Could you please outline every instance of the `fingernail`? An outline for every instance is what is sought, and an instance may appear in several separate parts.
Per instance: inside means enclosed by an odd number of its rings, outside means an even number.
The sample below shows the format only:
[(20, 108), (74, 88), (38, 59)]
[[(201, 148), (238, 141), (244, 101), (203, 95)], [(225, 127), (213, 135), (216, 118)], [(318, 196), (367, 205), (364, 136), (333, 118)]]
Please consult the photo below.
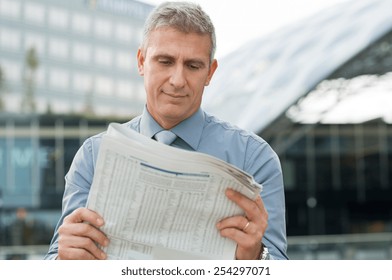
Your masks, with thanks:
[(106, 259), (106, 255), (103, 251), (101, 254), (101, 258), (104, 259)]
[(226, 195), (228, 196), (232, 196), (234, 193), (235, 192), (231, 189), (227, 189), (226, 191)]
[(99, 218), (98, 217), (97, 222), (98, 226), (100, 226), (104, 224), (104, 223), (103, 219)]

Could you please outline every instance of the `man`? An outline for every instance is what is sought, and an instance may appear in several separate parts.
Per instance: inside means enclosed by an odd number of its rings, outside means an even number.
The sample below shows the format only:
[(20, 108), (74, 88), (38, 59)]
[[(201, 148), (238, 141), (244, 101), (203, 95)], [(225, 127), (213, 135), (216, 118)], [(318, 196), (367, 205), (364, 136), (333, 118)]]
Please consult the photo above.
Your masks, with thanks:
[[(260, 196), (254, 201), (232, 190), (227, 190), (226, 196), (244, 210), (246, 216), (228, 217), (218, 222), (216, 226), (222, 236), (232, 239), (237, 243), (235, 259), (254, 259), (267, 258), (286, 259), (285, 207), (282, 175), (278, 157), (266, 142), (257, 136), (219, 120), (203, 111), (201, 105), (204, 88), (209, 84), (218, 65), (214, 57), (216, 43), (214, 27), (210, 19), (198, 5), (185, 2), (175, 2), (161, 4), (152, 13), (146, 22), (143, 41), (137, 53), (138, 70), (144, 81), (147, 99), (145, 110), (141, 116), (135, 118), (124, 125), (154, 139), (155, 134), (163, 130), (170, 130), (178, 136), (171, 145), (179, 148), (206, 153), (226, 161), (242, 169), (252, 175), (258, 183), (263, 184), (262, 200)], [(93, 177), (96, 160), (102, 135), (100, 134), (87, 139), (76, 155), (66, 178), (66, 183), (63, 201), (63, 213), (58, 225), (46, 258), (69, 259), (106, 259), (106, 254), (95, 245), (107, 246), (110, 241), (99, 229), (105, 222), (99, 214), (85, 208), (86, 201)]]

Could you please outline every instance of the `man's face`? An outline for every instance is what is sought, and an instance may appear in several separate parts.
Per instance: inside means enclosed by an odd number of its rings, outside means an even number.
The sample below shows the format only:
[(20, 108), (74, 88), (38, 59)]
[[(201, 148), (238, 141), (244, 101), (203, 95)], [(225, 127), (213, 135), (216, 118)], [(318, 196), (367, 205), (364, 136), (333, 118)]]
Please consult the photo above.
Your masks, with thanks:
[(202, 35), (195, 33), (184, 33), (169, 27), (162, 27), (152, 31), (144, 50), (139, 49), (137, 54), (139, 71), (140, 75), (144, 77), (144, 82), (147, 95), (147, 108), (149, 112), (160, 125), (165, 129), (169, 129), (190, 116), (197, 111), (201, 104), (204, 87), (208, 85), (217, 67), (217, 63), (215, 59), (210, 65), (210, 57), (211, 41), (209, 35)]

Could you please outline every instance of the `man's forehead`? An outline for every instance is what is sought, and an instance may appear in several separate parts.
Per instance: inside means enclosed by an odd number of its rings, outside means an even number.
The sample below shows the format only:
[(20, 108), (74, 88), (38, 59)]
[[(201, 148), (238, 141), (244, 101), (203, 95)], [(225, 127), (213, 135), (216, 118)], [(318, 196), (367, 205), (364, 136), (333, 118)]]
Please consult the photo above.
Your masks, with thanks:
[(209, 60), (211, 48), (211, 42), (208, 35), (204, 34), (194, 33), (188, 33), (182, 32), (172, 28), (158, 28), (151, 32), (150, 37), (146, 45), (146, 52), (148, 49), (151, 55), (155, 55), (159, 54), (167, 56), (171, 56), (175, 57), (179, 55), (186, 55), (190, 57), (207, 59)]

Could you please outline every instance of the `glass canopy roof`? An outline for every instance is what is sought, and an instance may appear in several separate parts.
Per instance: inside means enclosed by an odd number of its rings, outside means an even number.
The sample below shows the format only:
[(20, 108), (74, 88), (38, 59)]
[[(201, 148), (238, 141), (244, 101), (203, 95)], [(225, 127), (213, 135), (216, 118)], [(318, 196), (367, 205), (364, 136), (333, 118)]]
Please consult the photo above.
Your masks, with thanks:
[[(337, 104), (334, 96), (325, 97), (319, 84), (345, 63), (385, 34), (392, 30), (392, 0), (355, 0), (342, 3), (274, 33), (250, 42), (220, 60), (218, 69), (210, 85), (205, 89), (203, 104), (203, 108), (221, 118), (241, 127), (258, 133), (287, 110), (302, 97), (319, 85), (315, 94), (310, 94), (313, 105), (302, 104), (301, 114), (294, 114), (295, 109), (290, 109), (288, 113), (295, 121), (306, 122), (322, 121), (327, 122), (359, 122), (370, 118), (381, 117), (391, 122), (391, 75), (385, 75), (380, 82), (370, 82), (373, 87), (379, 89), (382, 84), (386, 87), (375, 95), (368, 90), (362, 91), (353, 90), (352, 86), (357, 86), (361, 83), (369, 83), (371, 76), (345, 81), (351, 96), (345, 102)], [(342, 113), (348, 110), (355, 110), (356, 117)], [(323, 112), (323, 116), (315, 116), (315, 107), (320, 107), (319, 113)], [(370, 105), (366, 98), (376, 98), (380, 97)], [(370, 107), (374, 108), (376, 112), (368, 112)], [(328, 115), (324, 112), (329, 105)]]

